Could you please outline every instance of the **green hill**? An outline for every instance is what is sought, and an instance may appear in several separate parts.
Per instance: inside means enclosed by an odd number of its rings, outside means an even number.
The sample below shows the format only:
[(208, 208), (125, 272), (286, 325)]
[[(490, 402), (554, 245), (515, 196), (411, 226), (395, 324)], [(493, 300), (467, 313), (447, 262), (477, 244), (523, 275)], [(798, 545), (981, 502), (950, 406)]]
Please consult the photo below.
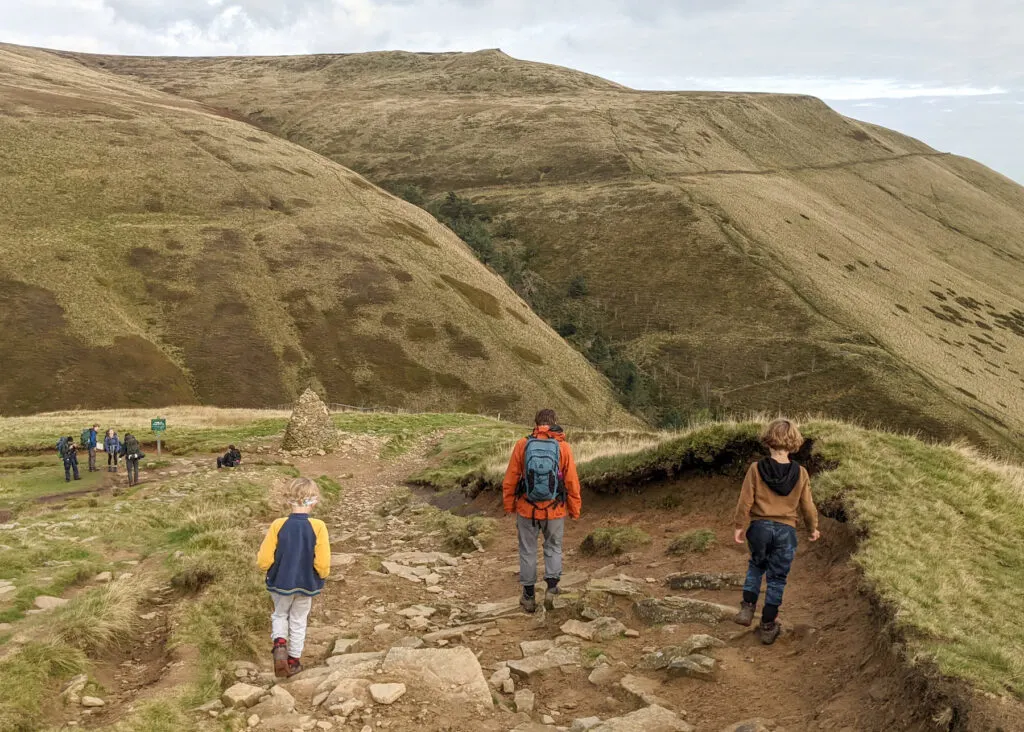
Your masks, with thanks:
[(487, 412), (527, 417), (541, 404), (552, 404), (571, 423), (633, 422), (616, 402), (606, 381), (454, 236), (425, 212), (391, 196), (339, 164), (236, 119), (231, 112), (166, 94), (42, 51), (0, 45), (0, 253), (0, 411), (10, 414), (62, 408), (205, 403), (226, 406), (272, 406), (288, 402), (309, 383), (331, 402)]
[(383, 185), (436, 199), (450, 191), (487, 207), (480, 222), (495, 252), (489, 261), (543, 316), (612, 377), (628, 404), (667, 424), (693, 413), (753, 410), (807, 411), (910, 429), (945, 438), (964, 435), (1005, 445), (1024, 432), (1024, 189), (975, 162), (943, 154), (900, 134), (842, 117), (813, 98), (780, 95), (638, 92), (568, 69), (517, 61), (496, 50), (467, 54), (383, 53), (304, 57), (167, 59), (77, 56), (87, 64), (124, 74), (169, 92), (226, 108), (283, 137), (328, 156)]

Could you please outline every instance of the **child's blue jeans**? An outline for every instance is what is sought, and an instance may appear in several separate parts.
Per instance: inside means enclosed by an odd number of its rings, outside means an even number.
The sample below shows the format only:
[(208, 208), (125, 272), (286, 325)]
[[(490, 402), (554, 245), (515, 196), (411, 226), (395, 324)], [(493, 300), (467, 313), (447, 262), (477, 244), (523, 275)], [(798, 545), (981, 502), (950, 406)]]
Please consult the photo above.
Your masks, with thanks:
[(743, 590), (745, 600), (755, 602), (760, 593), (762, 578), (767, 574), (767, 588), (765, 596), (765, 605), (777, 607), (781, 604), (788, 575), (797, 547), (797, 538), (796, 529), (785, 524), (767, 520), (759, 520), (751, 523), (746, 535), (751, 554)]

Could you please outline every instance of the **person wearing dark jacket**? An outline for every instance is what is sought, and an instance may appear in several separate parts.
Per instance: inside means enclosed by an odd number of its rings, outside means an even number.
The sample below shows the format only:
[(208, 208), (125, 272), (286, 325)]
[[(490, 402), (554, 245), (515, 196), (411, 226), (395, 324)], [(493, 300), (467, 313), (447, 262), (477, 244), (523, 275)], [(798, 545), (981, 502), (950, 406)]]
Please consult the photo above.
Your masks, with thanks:
[(125, 459), (125, 463), (128, 476), (128, 483), (129, 487), (137, 485), (139, 481), (139, 464), (142, 454), (139, 443), (136, 437), (130, 433), (126, 433), (124, 440), (121, 447), (121, 452)]
[(65, 438), (61, 452), (61, 456), (64, 468), (66, 482), (71, 482), (73, 473), (74, 480), (80, 480), (77, 452), (77, 448), (70, 436)]
[(222, 456), (217, 458), (217, 468), (228, 467), (235, 467), (240, 464), (242, 457), (241, 452), (233, 445), (229, 445), (227, 452)]
[(765, 601), (759, 630), (762, 642), (770, 646), (782, 631), (777, 618), (788, 576), (797, 546), (797, 520), (801, 513), (813, 543), (820, 537), (817, 512), (813, 499), (807, 470), (788, 457), (800, 449), (804, 440), (794, 422), (780, 419), (770, 423), (761, 439), (770, 450), (770, 456), (751, 465), (744, 480), (735, 515), (735, 540), (737, 544), (747, 543), (751, 552), (740, 611), (733, 620), (746, 627), (752, 624), (763, 578), (767, 577)]
[(108, 472), (118, 472), (118, 459), (121, 448), (120, 440), (115, 429), (109, 428), (104, 441), (104, 448), (107, 454), (108, 460)]

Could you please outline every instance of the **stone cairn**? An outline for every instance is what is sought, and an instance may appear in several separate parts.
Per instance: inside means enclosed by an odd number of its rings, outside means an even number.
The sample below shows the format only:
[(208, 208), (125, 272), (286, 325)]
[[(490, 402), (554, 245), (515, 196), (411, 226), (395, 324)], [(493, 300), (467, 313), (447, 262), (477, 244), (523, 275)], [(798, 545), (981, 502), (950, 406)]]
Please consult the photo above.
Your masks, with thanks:
[(282, 450), (293, 452), (323, 454), (338, 447), (338, 433), (331, 420), (328, 408), (312, 389), (307, 389), (296, 402), (282, 442)]

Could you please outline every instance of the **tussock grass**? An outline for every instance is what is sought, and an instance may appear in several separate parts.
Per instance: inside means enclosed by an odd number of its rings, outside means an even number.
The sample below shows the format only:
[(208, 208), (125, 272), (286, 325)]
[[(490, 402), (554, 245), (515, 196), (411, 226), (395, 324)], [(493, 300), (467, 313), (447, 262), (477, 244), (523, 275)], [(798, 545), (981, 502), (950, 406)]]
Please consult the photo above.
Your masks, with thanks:
[(138, 624), (138, 610), (146, 588), (142, 580), (136, 577), (120, 577), (108, 584), (88, 590), (68, 604), (54, 611), (48, 622), (52, 633), (58, 641), (72, 647), (80, 649), (90, 655), (96, 655), (126, 647), (131, 643)]
[(674, 555), (698, 554), (708, 552), (716, 543), (716, 536), (713, 530), (707, 529), (697, 529), (686, 532), (675, 537), (667, 547), (667, 553)]
[(0, 729), (10, 732), (34, 732), (39, 729), (47, 711), (43, 702), (60, 683), (85, 670), (86, 666), (85, 653), (64, 643), (49, 641), (34, 641), (28, 643), (0, 663)]
[(342, 491), (341, 485), (334, 479), (326, 475), (322, 475), (314, 479), (321, 491), (321, 497), (324, 504), (328, 505), (340, 498)]
[(464, 517), (435, 509), (428, 516), (427, 521), (435, 530), (439, 531), (445, 548), (454, 553), (472, 552), (476, 550), (475, 538), (482, 546), (486, 546), (494, 539), (497, 529), (497, 521), (490, 518), (479, 516)]
[(405, 488), (397, 488), (390, 491), (386, 498), (382, 501), (377, 510), (379, 515), (384, 516), (395, 516), (400, 515), (406, 511), (412, 505), (413, 499), (413, 495), (411, 491)]
[(585, 537), (580, 547), (582, 553), (595, 556), (613, 556), (620, 555), (650, 542), (651, 538), (647, 533), (638, 528), (629, 526), (596, 529)]
[(109, 732), (180, 732), (197, 728), (194, 718), (184, 710), (182, 700), (173, 697), (155, 700), (142, 705), (127, 717), (109, 728)]

